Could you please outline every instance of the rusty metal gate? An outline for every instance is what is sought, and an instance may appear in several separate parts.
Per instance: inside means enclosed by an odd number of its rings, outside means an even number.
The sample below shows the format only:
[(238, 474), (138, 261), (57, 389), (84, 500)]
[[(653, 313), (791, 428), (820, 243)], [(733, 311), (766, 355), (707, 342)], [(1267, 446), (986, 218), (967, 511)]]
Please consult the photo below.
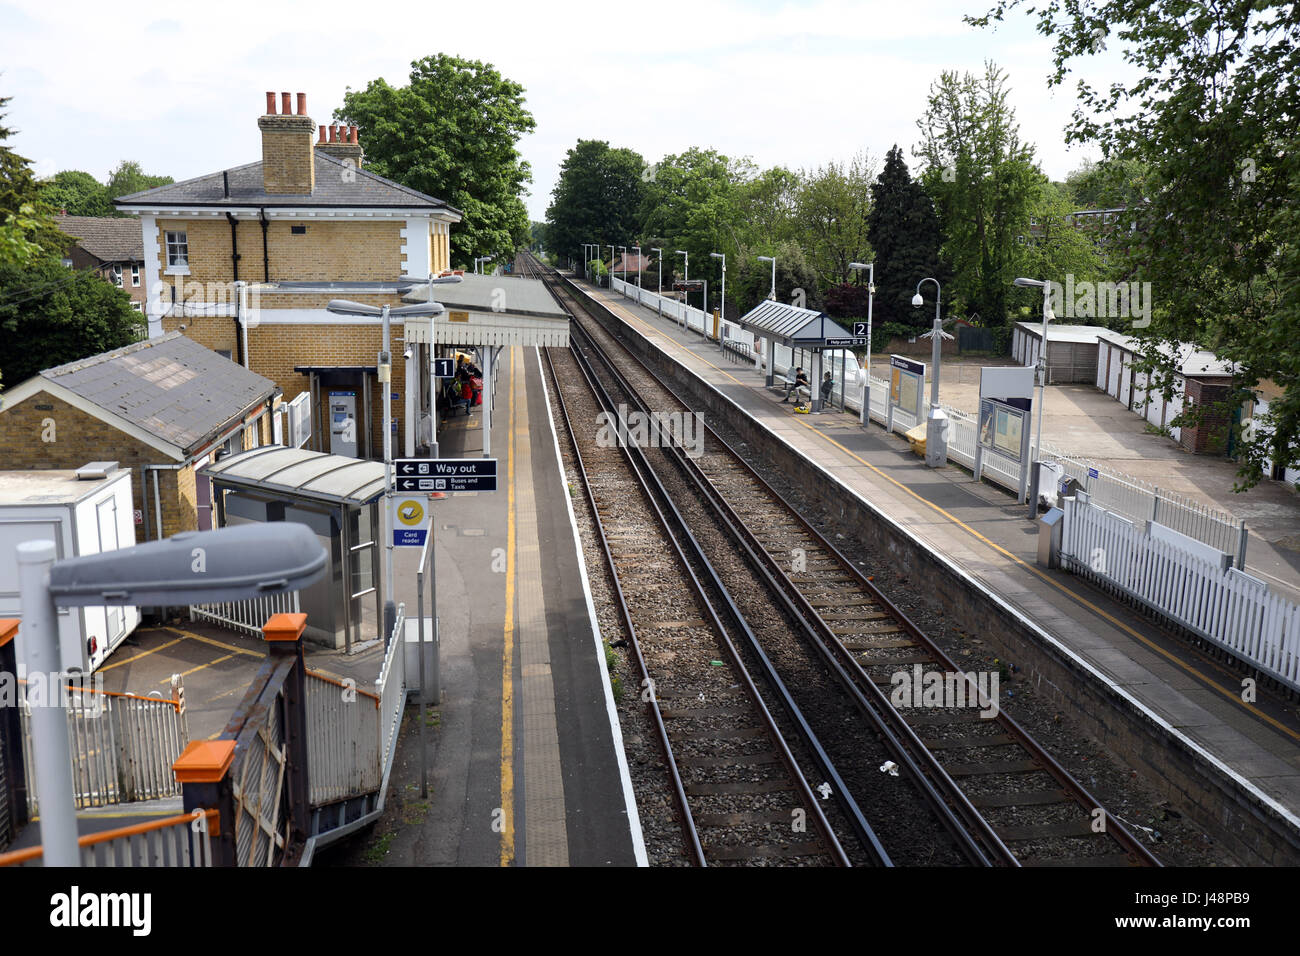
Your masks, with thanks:
[(257, 725), (246, 725), (239, 737), (236, 757), (231, 770), (235, 818), (236, 866), (281, 866), (288, 841), (289, 816), (286, 783), (287, 753), (284, 708), (284, 694), (282, 688), (265, 709), (265, 718)]

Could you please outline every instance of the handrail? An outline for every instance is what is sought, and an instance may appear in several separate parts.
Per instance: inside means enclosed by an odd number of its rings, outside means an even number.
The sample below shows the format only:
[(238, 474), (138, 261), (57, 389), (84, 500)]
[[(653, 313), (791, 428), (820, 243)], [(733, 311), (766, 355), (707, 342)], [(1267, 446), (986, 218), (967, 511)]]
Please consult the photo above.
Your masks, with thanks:
[(380, 703), (380, 699), (378, 695), (347, 684), (337, 679), (328, 676), (320, 672), (309, 669), (305, 670), (306, 675), (323, 681), (346, 690), (352, 690), (359, 694), (370, 698), (375, 701), (376, 708), (378, 708)]
[[(81, 836), (78, 840), (78, 846), (83, 848), (184, 824), (191, 824), (197, 819), (202, 818), (207, 822), (210, 833), (219, 833), (219, 809), (212, 808), (199, 812), (181, 814), (155, 821), (122, 827)], [(12, 851), (0, 855), (0, 867), (18, 865), (43, 856), (43, 846), (39, 846)]]
[[(181, 704), (180, 697), (167, 698), (159, 697), (149, 697), (123, 692), (114, 692), (88, 687), (75, 688), (70, 685), (62, 689), (77, 693), (99, 694), (105, 696), (137, 700), (155, 703), (164, 703), (172, 705), (174, 710), (179, 712)], [(28, 681), (24, 678), (17, 681), (21, 685), (26, 685)]]

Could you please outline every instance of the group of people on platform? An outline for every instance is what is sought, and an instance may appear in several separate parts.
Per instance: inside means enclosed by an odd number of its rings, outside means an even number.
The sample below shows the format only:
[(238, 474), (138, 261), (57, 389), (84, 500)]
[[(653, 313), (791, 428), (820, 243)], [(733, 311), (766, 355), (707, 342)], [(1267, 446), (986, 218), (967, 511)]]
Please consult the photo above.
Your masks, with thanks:
[(441, 417), (444, 421), (463, 407), (467, 416), (473, 407), (480, 405), (482, 400), (483, 378), (481, 370), (462, 354), (457, 356), (457, 362), (455, 374), (444, 383), (439, 399)]

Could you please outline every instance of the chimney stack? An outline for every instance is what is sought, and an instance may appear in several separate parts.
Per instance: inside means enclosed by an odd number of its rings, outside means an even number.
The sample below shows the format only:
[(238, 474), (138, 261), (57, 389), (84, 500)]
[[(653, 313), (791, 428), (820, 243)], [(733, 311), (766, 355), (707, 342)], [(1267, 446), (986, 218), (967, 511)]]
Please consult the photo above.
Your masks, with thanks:
[(364, 152), (358, 141), (358, 128), (354, 126), (342, 126), (333, 123), (329, 128), (328, 141), (325, 136), (325, 127), (321, 126), (321, 137), (315, 148), (329, 156), (345, 162), (351, 162), (355, 168), (361, 168), (364, 157)]
[(311, 137), (315, 125), (307, 114), (305, 93), (297, 93), (297, 114), (292, 111), (292, 98), (290, 92), (281, 92), (281, 114), (276, 113), (275, 92), (266, 92), (267, 113), (259, 118), (258, 124), (262, 134), (262, 153), (264, 189), (270, 195), (310, 195), (314, 188), (314, 157)]

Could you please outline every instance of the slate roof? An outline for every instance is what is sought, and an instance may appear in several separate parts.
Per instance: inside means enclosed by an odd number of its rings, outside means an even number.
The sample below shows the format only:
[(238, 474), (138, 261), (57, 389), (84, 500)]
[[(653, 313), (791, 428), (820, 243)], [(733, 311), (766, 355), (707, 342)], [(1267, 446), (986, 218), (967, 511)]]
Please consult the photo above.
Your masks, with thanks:
[(140, 221), (134, 218), (90, 217), (60, 215), (55, 218), (55, 224), (62, 232), (78, 240), (78, 245), (103, 262), (142, 262), (144, 258)]
[(277, 392), (275, 383), (246, 369), (175, 331), (160, 337), (42, 371), (40, 378), (65, 388), (94, 405), (189, 453), (199, 448), (227, 424)]
[[(115, 205), (124, 209), (176, 206), (246, 207), (411, 208), (424, 208), (443, 211), (459, 216), (462, 212), (445, 202), (343, 162), (317, 149), (313, 152), (315, 164), (315, 188), (310, 195), (271, 195), (264, 190), (262, 162), (256, 162), (177, 183), (123, 196), (115, 200)], [(224, 175), (228, 178), (230, 195), (226, 196)]]

